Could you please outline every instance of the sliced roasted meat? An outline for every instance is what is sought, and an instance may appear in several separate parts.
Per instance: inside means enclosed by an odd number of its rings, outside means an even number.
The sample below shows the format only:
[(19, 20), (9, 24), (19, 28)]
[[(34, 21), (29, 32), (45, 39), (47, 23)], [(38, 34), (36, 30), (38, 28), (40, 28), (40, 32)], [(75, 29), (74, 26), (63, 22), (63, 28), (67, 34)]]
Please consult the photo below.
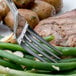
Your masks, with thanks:
[(60, 16), (54, 17), (51, 18), (51, 17), (47, 19), (43, 20), (36, 26), (34, 30), (40, 35), (43, 37), (51, 35), (54, 35), (55, 37), (55, 38), (51, 43), (58, 46), (66, 46), (71, 47), (69, 46), (75, 47), (76, 45), (76, 10), (75, 10), (68, 12)]

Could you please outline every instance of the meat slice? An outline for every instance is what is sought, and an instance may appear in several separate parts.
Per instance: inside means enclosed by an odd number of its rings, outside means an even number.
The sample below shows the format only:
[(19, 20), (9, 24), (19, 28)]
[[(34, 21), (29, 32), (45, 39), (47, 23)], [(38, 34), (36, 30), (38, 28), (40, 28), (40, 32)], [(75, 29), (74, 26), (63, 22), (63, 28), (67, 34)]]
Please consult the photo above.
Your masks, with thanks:
[(55, 37), (55, 39), (51, 42), (50, 43), (54, 44), (52, 45), (61, 46), (76, 47), (76, 10), (74, 10), (69, 12), (68, 12), (62, 15), (54, 17), (51, 17), (47, 19), (43, 20), (36, 26), (34, 30), (40, 35), (43, 37), (49, 36), (50, 35), (54, 35)]

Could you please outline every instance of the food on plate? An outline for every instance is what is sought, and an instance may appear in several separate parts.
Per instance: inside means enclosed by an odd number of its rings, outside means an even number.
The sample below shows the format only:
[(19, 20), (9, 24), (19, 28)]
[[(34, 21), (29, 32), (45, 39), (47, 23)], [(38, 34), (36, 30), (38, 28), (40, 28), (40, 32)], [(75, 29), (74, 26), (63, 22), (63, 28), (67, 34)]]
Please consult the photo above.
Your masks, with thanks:
[(75, 18), (76, 16), (76, 9), (73, 10), (69, 12), (68, 10), (68, 12), (58, 16), (55, 18), (59, 17), (57, 18), (68, 18), (66, 17), (71, 18)]
[(52, 45), (61, 46), (76, 47), (76, 13), (75, 15), (76, 11), (76, 10), (73, 10), (73, 11), (65, 13), (65, 14), (60, 16), (54, 17), (51, 18), (51, 17), (47, 19), (43, 20), (36, 26), (34, 30), (40, 35), (43, 37), (45, 37), (51, 35), (55, 36), (55, 39), (50, 43), (54, 44)]
[[(31, 45), (29, 46), (27, 45), (30, 44), (26, 42), (24, 43), (23, 39), (22, 42), (20, 45), (17, 43), (13, 33), (6, 37), (5, 38), (3, 34), (0, 35), (0, 76), (76, 76), (76, 10), (73, 10), (69, 12), (63, 14), (59, 16), (50, 17), (46, 19), (44, 19), (44, 15), (39, 15), (45, 20), (40, 21), (40, 22), (38, 25), (39, 19), (36, 13), (31, 11), (32, 10), (22, 9), (18, 9), (18, 10), (21, 15), (21, 16), (19, 14), (19, 26), (17, 30), (16, 35), (19, 35), (24, 25), (23, 25), (27, 19), (28, 22), (34, 30), (48, 42), (54, 45), (54, 47), (58, 49), (62, 54), (58, 54), (57, 52), (46, 45), (40, 41), (38, 39), (37, 42), (41, 45), (43, 45), (43, 47), (46, 47), (49, 51), (50, 52), (48, 54), (47, 51), (41, 49), (41, 47), (42, 46), (38, 46), (38, 50), (37, 48), (33, 48), (31, 47), (35, 47)], [(13, 27), (14, 21), (13, 16), (11, 12), (9, 12), (5, 19), (4, 18), (6, 24), (13, 29)], [(52, 52), (51, 54), (56, 54), (55, 58), (57, 55), (60, 59), (55, 59), (57, 62), (58, 63), (54, 63), (47, 58), (51, 58), (54, 59), (54, 58), (52, 55), (50, 56), (49, 54), (51, 51)], [(34, 55), (34, 52), (42, 58), (47, 62), (42, 62), (34, 56), (33, 55), (28, 53), (28, 51), (32, 52)], [(27, 1), (29, 2), (30, 0), (24, 0), (23, 1)], [(43, 0), (46, 1), (53, 1), (51, 0)], [(0, 17), (0, 19), (5, 16)], [(43, 52), (38, 52), (39, 50)], [(35, 41), (36, 45), (38, 44)], [(18, 0), (14, 0), (14, 1), (18, 1)], [(38, 9), (40, 8), (38, 5)], [(46, 58), (45, 56), (46, 54), (47, 56)], [(21, 0), (19, 0), (19, 2), (21, 1)], [(32, 1), (34, 1), (35, 0), (31, 0)], [(26, 5), (24, 3), (22, 4)], [(43, 12), (39, 13), (42, 14), (42, 13)], [(24, 17), (21, 17), (22, 15)], [(43, 55), (41, 54), (44, 54), (44, 57)], [(16, 44), (11, 44), (14, 43)], [(25, 47), (27, 46), (28, 48)], [(56, 0), (52, 0), (54, 1)], [(46, 3), (45, 1), (44, 3)], [(4, 25), (3, 23), (2, 25)], [(24, 47), (26, 48), (23, 48)]]
[(36, 0), (13, 0), (15, 4), (19, 7), (25, 8), (26, 7), (31, 6), (29, 5), (35, 1)]
[(54, 6), (56, 10), (56, 12), (59, 12), (61, 9), (63, 5), (63, 4), (62, 0), (41, 0), (47, 2)]
[[(43, 72), (43, 71), (46, 72), (44, 71), (49, 71), (53, 72), (51, 71), (55, 72), (53, 71), (58, 72), (63, 71), (67, 71), (71, 70), (76, 69), (76, 58), (72, 59), (73, 58), (69, 59), (69, 62), (68, 60), (64, 60), (64, 63), (63, 61), (62, 63), (63, 60), (61, 60), (57, 63), (54, 63), (50, 62), (52, 63), (45, 62), (47, 63), (32, 60), (25, 58), (23, 58), (13, 54), (14, 53), (10, 53), (6, 51), (0, 50), (0, 57), (5, 58), (6, 58), (6, 59), (18, 64), (18, 65), (22, 65), (26, 66), (26, 68), (30, 69), (34, 69), (32, 68), (39, 70)], [(1, 50), (2, 49), (7, 49), (5, 48), (10, 49), (12, 50), (10, 51), (17, 51), (19, 47), (20, 50), (19, 51), (26, 53), (28, 55), (25, 50), (22, 49), (24, 48), (20, 48), (22, 47), (16, 44), (4, 43), (1, 44), (0, 42), (0, 46), (1, 45), (0, 47), (2, 46)], [(72, 48), (66, 47), (57, 47), (59, 50), (60, 48), (60, 50), (63, 54), (64, 55), (68, 56), (68, 55), (72, 56), (75, 55), (76, 56), (75, 52), (76, 54), (76, 48), (74, 47), (75, 48), (71, 47)], [(54, 50), (52, 51), (55, 53), (56, 53)], [(8, 47), (8, 45), (10, 46), (12, 47)], [(73, 51), (72, 53), (71, 55), (71, 51)], [(67, 69), (66, 67), (67, 65)], [(50, 74), (52, 74), (51, 72)], [(72, 66), (74, 67), (71, 67)]]
[[(19, 12), (21, 16), (23, 16), (25, 18), (25, 22), (27, 19), (27, 21), (32, 28), (36, 26), (39, 22), (39, 19), (36, 13), (30, 10), (24, 9), (18, 9)], [(5, 18), (4, 20), (6, 24), (7, 25), (12, 29), (13, 29), (14, 21), (13, 22), (13, 17), (11, 12), (9, 12)]]
[(20, 9), (19, 8), (19, 13), (23, 16), (25, 17), (25, 21), (26, 19), (32, 28), (36, 26), (39, 22), (39, 19), (36, 13), (30, 10)]
[(43, 1), (39, 1), (39, 0), (38, 1), (36, 0), (34, 4), (32, 5), (31, 9), (35, 12), (36, 12), (40, 19), (40, 20), (43, 19), (47, 18), (47, 17), (55, 15), (55, 11), (56, 12), (54, 7), (51, 5)]
[(0, 0), (0, 20), (4, 17), (6, 16), (9, 11), (9, 9), (4, 0)]
[[(14, 33), (9, 34), (11, 35), (5, 37), (1, 36), (0, 37), (0, 42), (13, 43), (17, 43), (16, 39), (15, 38)], [(52, 35), (46, 37), (42, 37), (48, 42), (54, 40), (54, 36)]]
[(12, 43), (16, 43), (16, 40), (13, 33), (10, 34), (10, 35), (1, 39), (0, 38), (0, 42)]

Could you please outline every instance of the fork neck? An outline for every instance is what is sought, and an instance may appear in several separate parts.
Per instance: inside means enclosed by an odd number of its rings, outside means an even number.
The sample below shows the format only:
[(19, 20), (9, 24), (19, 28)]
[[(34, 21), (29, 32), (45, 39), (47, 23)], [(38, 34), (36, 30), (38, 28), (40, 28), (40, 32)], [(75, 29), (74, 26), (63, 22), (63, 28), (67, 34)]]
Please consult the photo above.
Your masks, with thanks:
[(18, 11), (13, 1), (11, 0), (5, 0), (5, 1), (13, 14), (18, 14)]
[(14, 19), (14, 34), (16, 31), (16, 29), (18, 25), (18, 14), (19, 14), (17, 9), (13, 1), (11, 0), (5, 0), (6, 3), (10, 9), (11, 13), (12, 12)]

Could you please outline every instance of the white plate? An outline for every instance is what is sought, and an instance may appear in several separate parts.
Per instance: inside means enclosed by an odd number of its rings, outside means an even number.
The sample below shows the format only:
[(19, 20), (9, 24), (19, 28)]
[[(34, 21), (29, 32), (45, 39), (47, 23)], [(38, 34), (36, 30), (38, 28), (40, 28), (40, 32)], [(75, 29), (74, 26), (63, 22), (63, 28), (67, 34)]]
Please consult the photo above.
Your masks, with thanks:
[[(63, 0), (63, 6), (62, 10), (59, 14), (65, 13), (66, 11), (70, 11), (74, 9), (76, 9), (76, 0)], [(4, 26), (0, 26), (0, 35), (7, 36), (11, 33), (9, 29), (8, 28)]]
[(7, 26), (0, 25), (0, 35), (5, 36), (6, 36), (10, 35), (11, 31), (10, 30)]
[(67, 11), (72, 11), (70, 10), (76, 9), (76, 0), (63, 0), (63, 8), (61, 12), (61, 14)]

